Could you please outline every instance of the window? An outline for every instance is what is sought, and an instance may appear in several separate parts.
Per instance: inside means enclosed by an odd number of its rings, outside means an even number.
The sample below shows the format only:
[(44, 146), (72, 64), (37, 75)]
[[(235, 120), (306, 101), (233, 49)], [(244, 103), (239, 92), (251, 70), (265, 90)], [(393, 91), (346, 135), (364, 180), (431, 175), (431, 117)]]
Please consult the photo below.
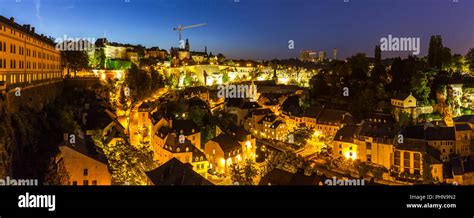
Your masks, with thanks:
[(404, 152), (403, 156), (404, 160), (404, 166), (405, 170), (407, 170), (408, 171), (410, 167), (410, 153), (408, 152)]
[(419, 153), (415, 153), (414, 156), (414, 168), (417, 169), (421, 169), (421, 155)]
[(97, 180), (93, 180), (92, 183), (92, 185), (96, 186), (97, 184)]
[(88, 180), (83, 180), (83, 185), (86, 186), (88, 185)]
[(88, 176), (88, 169), (84, 169), (83, 171), (83, 175), (86, 176)]

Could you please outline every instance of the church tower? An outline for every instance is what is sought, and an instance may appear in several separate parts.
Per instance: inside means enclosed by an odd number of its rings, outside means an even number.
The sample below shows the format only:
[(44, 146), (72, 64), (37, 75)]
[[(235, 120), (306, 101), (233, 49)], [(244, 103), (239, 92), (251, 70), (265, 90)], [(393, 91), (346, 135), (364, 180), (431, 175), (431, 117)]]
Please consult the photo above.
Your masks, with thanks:
[(189, 51), (190, 50), (189, 41), (190, 40), (186, 39), (185, 48), (186, 51)]

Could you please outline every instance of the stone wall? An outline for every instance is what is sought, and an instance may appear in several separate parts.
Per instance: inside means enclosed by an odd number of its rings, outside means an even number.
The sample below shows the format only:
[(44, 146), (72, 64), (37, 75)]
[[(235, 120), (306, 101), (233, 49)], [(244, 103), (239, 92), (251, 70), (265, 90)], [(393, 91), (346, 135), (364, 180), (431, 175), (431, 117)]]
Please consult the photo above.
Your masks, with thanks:
[(37, 111), (41, 111), (45, 105), (54, 101), (56, 97), (62, 94), (63, 88), (63, 84), (62, 80), (56, 80), (39, 84), (31, 85), (24, 87), (15, 88), (11, 88), (6, 94), (6, 107), (10, 113), (16, 112), (23, 106), (31, 108)]

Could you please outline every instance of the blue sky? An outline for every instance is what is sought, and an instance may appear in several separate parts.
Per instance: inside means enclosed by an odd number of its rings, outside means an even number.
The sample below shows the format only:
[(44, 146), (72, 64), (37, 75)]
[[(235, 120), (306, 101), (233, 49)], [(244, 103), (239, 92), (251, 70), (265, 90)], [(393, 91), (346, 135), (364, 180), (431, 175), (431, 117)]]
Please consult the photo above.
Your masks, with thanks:
[[(442, 35), (445, 45), (451, 48), (454, 53), (465, 54), (469, 48), (474, 47), (474, 1), (464, 0), (455, 3), (451, 0), (350, 0), (346, 2), (342, 0), (237, 0), (172, 0), (0, 0), (0, 14), (6, 17), (14, 17), (19, 24), (31, 24), (36, 27), (37, 32), (56, 37), (66, 36), (72, 37), (99, 38), (105, 36), (111, 41), (144, 45), (148, 47), (155, 46), (166, 49), (178, 45), (178, 33), (171, 29), (179, 24), (188, 25), (206, 22), (208, 26), (185, 30), (182, 37), (189, 38), (192, 50), (204, 50), (204, 46), (214, 53), (222, 53), (231, 58), (268, 59), (297, 57), (299, 52), (303, 50), (327, 51), (329, 56), (333, 48), (338, 48), (338, 58), (344, 58), (358, 52), (363, 52), (373, 56), (374, 46), (380, 43), (380, 38), (390, 35), (401, 37), (421, 37), (421, 56), (427, 55), (429, 36), (436, 34)], [(406, 56), (410, 52), (384, 52), (382, 57)], [(292, 50), (288, 49), (288, 40), (294, 40), (296, 47)]]

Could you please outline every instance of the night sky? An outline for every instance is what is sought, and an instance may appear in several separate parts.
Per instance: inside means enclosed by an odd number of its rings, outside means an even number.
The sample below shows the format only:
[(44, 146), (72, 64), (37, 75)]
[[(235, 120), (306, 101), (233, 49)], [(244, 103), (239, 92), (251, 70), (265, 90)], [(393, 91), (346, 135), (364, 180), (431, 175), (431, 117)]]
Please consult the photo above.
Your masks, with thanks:
[[(338, 58), (344, 58), (358, 52), (363, 52), (373, 57), (374, 46), (380, 43), (380, 38), (390, 35), (401, 37), (421, 37), (421, 56), (427, 55), (429, 36), (436, 34), (442, 35), (445, 46), (450, 47), (453, 53), (465, 54), (469, 48), (474, 47), (474, 0), (459, 0), (458, 4), (450, 0), (351, 0), (347, 3), (342, 0), (127, 0), (59, 0), (0, 0), (0, 14), (6, 17), (14, 16), (19, 24), (31, 24), (36, 27), (37, 31), (53, 37), (61, 37), (65, 34), (70, 37), (101, 38), (105, 35), (110, 41), (143, 45), (148, 47), (155, 46), (166, 49), (178, 45), (178, 33), (171, 29), (179, 24), (190, 25), (205, 22), (209, 25), (184, 31), (182, 36), (190, 38), (191, 50), (203, 51), (205, 44), (213, 54), (222, 53), (230, 58), (242, 59), (264, 59), (297, 57), (301, 50), (326, 50), (330, 58), (333, 48), (338, 48)], [(405, 56), (411, 52), (383, 52), (382, 57)], [(288, 40), (294, 40), (296, 47), (292, 50), (288, 49)]]

